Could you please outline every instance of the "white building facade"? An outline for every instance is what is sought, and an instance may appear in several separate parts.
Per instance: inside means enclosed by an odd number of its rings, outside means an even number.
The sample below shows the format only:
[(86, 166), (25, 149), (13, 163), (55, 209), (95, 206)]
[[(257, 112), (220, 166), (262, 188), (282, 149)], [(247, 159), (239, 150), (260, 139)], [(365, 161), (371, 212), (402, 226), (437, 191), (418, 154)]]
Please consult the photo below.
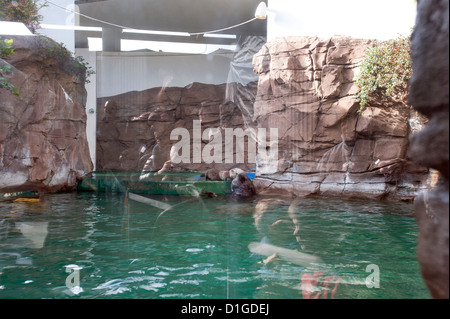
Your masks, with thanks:
[(321, 38), (327, 38), (336, 35), (352, 36), (356, 38), (386, 40), (396, 38), (399, 34), (409, 35), (414, 27), (416, 16), (417, 4), (415, 0), (297, 0), (268, 0), (268, 41), (277, 37), (296, 36), (317, 36)]

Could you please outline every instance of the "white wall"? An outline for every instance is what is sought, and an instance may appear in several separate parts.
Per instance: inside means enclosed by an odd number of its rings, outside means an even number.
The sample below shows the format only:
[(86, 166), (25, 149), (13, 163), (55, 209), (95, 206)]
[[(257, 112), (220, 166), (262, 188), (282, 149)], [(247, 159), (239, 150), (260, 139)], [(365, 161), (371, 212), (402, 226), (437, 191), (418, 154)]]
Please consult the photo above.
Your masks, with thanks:
[(321, 38), (327, 38), (336, 35), (344, 35), (359, 38), (385, 40), (395, 38), (400, 34), (406, 35), (410, 34), (415, 22), (417, 3), (413, 0), (269, 0), (268, 25), (268, 41), (277, 37), (294, 36), (317, 36)]
[(211, 54), (207, 55), (174, 54), (164, 53), (141, 52), (98, 52), (97, 67), (97, 76), (99, 80), (97, 84), (97, 97), (107, 97), (131, 91), (140, 91), (156, 87), (184, 87), (194, 82), (198, 82), (212, 84), (222, 84), (227, 82), (228, 73), (230, 68), (230, 60), (229, 56)]
[(20, 22), (0, 21), (0, 35), (32, 35), (31, 31), (22, 23)]
[[(87, 123), (86, 132), (90, 151), (91, 159), (94, 165), (94, 171), (96, 168), (96, 142), (97, 120), (97, 112), (96, 89), (97, 75), (93, 73), (88, 79), (91, 83), (86, 83), (85, 87), (87, 92), (86, 110), (87, 118)], [(96, 52), (92, 52), (87, 49), (76, 49), (76, 55), (83, 57), (90, 67), (94, 70), (96, 69)]]
[[(64, 10), (51, 4), (48, 4), (47, 7), (43, 7), (38, 13), (43, 16), (43, 19), (40, 23), (44, 25), (47, 24), (56, 25), (71, 26), (75, 26), (75, 21), (78, 17), (74, 14), (70, 12)], [(59, 43), (63, 43), (70, 52), (75, 52), (75, 35), (74, 30), (69, 30), (51, 29), (41, 28), (37, 30), (37, 33), (47, 36)], [(55, 4), (73, 11), (75, 7), (74, 0), (52, 0)], [(44, 3), (46, 0), (40, 0), (39, 3)]]

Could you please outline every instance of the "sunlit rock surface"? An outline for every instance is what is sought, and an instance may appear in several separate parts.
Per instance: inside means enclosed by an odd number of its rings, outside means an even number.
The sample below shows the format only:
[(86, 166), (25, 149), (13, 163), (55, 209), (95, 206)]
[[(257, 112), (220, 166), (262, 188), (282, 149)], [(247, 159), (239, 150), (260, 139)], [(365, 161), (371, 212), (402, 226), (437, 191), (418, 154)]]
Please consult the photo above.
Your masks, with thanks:
[(85, 107), (86, 95), (84, 80), (66, 72), (55, 64), (54, 59), (46, 58), (45, 52), (38, 46), (38, 36), (3, 36), (3, 39), (13, 39), (14, 54), (9, 57), (5, 61), (0, 59), (0, 63), (9, 63), (12, 67), (12, 73), (6, 76), (20, 91), (20, 99), (4, 89), (0, 90), (0, 192), (31, 191), (47, 191), (52, 192), (75, 189), (78, 180), (90, 172), (92, 168), (86, 136), (86, 118)]
[(258, 90), (254, 107), (254, 120), (261, 128), (279, 128), (279, 159), (257, 163), (257, 184), (260, 192), (286, 192), (297, 195), (307, 195), (316, 194), (334, 196), (381, 199), (411, 200), (426, 184), (429, 170), (411, 162), (408, 139), (412, 128), (409, 122), (421, 127), (410, 107), (401, 102), (377, 94), (359, 115), (359, 105), (356, 95), (359, 89), (355, 83), (360, 64), (367, 48), (373, 46), (373, 41), (342, 37), (323, 39), (312, 37), (290, 37), (276, 39), (266, 44), (254, 58), (254, 70), (259, 76)]

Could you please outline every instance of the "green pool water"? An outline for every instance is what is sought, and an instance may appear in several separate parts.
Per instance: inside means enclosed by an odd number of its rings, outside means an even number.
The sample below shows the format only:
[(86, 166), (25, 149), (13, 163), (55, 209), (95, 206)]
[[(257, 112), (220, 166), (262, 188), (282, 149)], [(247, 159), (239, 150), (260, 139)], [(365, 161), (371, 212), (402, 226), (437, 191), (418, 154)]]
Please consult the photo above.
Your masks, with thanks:
[[(0, 203), (0, 298), (73, 298), (220, 299), (301, 299), (308, 296), (331, 297), (344, 299), (429, 298), (429, 294), (421, 278), (419, 266), (416, 260), (417, 230), (412, 204), (301, 198), (294, 207), (288, 198), (258, 198), (245, 202), (237, 202), (225, 195), (216, 198), (179, 196), (148, 196), (163, 204), (163, 208), (132, 200), (125, 200), (125, 194), (89, 193), (71, 193), (45, 196), (40, 203)], [(305, 265), (277, 255), (270, 262), (264, 263), (267, 257), (249, 250), (250, 243), (261, 243), (320, 258), (319, 262)], [(379, 288), (369, 288), (366, 279), (375, 278), (374, 265), (379, 269)], [(318, 282), (309, 286), (302, 279), (315, 274)], [(79, 266), (76, 270), (69, 269), (68, 265)]]

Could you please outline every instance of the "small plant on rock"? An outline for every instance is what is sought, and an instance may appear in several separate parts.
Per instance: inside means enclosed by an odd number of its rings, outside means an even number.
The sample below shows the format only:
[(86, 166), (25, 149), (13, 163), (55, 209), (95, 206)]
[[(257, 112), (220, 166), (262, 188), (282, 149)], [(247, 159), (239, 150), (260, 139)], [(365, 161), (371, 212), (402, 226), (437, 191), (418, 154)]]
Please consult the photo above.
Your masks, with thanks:
[(76, 57), (67, 49), (63, 43), (58, 43), (44, 36), (41, 36), (37, 38), (38, 47), (40, 52), (45, 58), (50, 59), (67, 73), (77, 76), (81, 76), (85, 81), (87, 83), (89, 83), (89, 76), (95, 73), (83, 57), (78, 56)]
[(368, 49), (366, 53), (367, 57), (363, 61), (361, 65), (361, 71), (356, 83), (360, 89), (358, 96), (358, 100), (360, 103), (360, 112), (368, 105), (371, 95), (376, 91), (380, 90), (388, 96), (396, 100), (400, 100), (407, 105), (408, 87), (408, 83), (412, 76), (412, 64), (410, 52), (410, 37), (400, 36), (399, 38), (383, 42), (376, 43), (374, 47)]
[[(17, 96), (20, 96), (18, 88), (13, 85), (8, 79), (3, 76), (10, 73), (11, 73), (11, 65), (7, 64), (0, 64), (0, 88), (4, 88), (8, 90)], [(7, 58), (10, 55), (14, 54), (14, 49), (12, 48), (13, 40), (11, 39), (6, 39), (2, 41), (0, 36), (0, 58), (3, 59)]]

